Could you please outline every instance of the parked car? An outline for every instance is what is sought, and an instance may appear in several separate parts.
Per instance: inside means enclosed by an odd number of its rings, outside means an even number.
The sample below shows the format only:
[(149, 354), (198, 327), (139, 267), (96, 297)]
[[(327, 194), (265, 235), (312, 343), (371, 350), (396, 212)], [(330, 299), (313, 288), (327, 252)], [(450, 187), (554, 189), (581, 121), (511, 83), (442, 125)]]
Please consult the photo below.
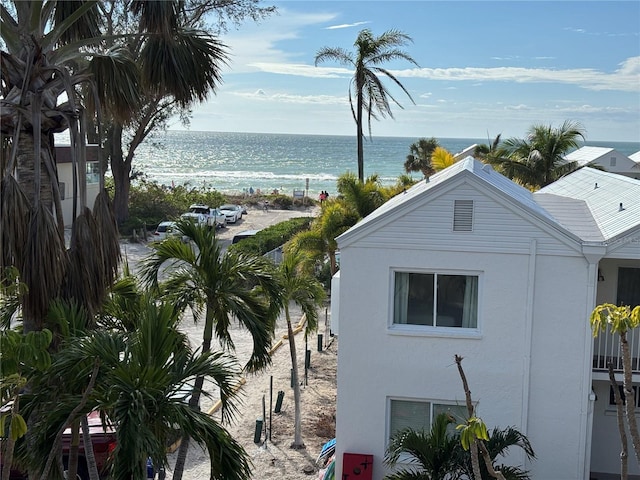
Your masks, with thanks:
[(167, 236), (174, 235), (179, 235), (176, 229), (176, 222), (170, 221), (162, 221), (157, 227), (154, 233), (154, 241), (159, 241), (164, 240)]
[(242, 207), (238, 205), (230, 204), (224, 204), (219, 207), (219, 210), (225, 214), (228, 223), (236, 223), (237, 220), (242, 219), (243, 212), (242, 211)]
[[(91, 440), (98, 471), (101, 478), (106, 477), (108, 470), (108, 459), (116, 447), (116, 433), (110, 425), (103, 425), (99, 412), (94, 411), (87, 416)], [(84, 444), (82, 440), (82, 432), (80, 432), (79, 454), (77, 476), (78, 480), (90, 480), (87, 464), (85, 459)], [(71, 429), (67, 428), (64, 432), (62, 438), (62, 459), (66, 471), (68, 463), (69, 449), (71, 441)], [(26, 473), (12, 467), (10, 474), (10, 480), (22, 480), (28, 478)], [(3, 439), (0, 436), (0, 445)], [(1, 456), (0, 458), (0, 466), (2, 465)]]
[(235, 244), (245, 239), (250, 238), (256, 235), (260, 230), (247, 230), (240, 232), (234, 236), (232, 240), (232, 244)]
[(211, 208), (207, 205), (199, 204), (192, 204), (190, 207), (188, 212), (181, 215), (181, 218), (191, 218), (195, 221), (201, 224), (205, 224), (211, 227), (220, 228), (226, 226), (227, 220), (228, 217), (219, 209)]

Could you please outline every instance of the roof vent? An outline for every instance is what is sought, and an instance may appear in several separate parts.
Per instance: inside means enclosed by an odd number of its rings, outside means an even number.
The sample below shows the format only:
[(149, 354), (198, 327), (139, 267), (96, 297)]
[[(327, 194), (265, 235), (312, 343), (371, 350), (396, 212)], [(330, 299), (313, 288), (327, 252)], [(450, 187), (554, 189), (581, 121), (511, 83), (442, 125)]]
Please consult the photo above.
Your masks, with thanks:
[(594, 188), (595, 189), (599, 188), (598, 187), (598, 183), (596, 181)]
[(472, 231), (473, 221), (473, 200), (454, 200), (454, 208), (453, 231)]
[(482, 166), (482, 170), (486, 172), (491, 172), (493, 170), (491, 165), (489, 164), (485, 164)]
[(622, 201), (619, 205), (619, 211), (622, 211), (626, 209), (623, 206), (623, 205)]

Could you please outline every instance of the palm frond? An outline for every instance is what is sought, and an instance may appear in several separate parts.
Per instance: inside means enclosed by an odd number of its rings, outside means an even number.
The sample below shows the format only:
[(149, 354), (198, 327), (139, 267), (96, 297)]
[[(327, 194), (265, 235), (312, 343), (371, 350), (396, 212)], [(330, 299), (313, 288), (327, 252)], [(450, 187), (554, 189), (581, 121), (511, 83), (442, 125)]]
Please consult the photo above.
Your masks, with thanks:
[(0, 189), (0, 231), (2, 250), (0, 254), (0, 267), (15, 265), (21, 272), (24, 266), (31, 213), (31, 205), (13, 175), (4, 175)]
[(184, 29), (174, 32), (172, 39), (160, 36), (151, 36), (147, 41), (141, 54), (142, 62), (142, 75), (145, 80), (147, 87), (161, 94), (168, 94), (174, 97), (178, 104), (184, 107), (193, 102), (206, 100), (211, 91), (215, 91), (222, 82), (222, 68), (228, 64), (227, 46), (215, 38), (202, 31)]
[(28, 290), (23, 303), (24, 324), (26, 333), (32, 329), (41, 330), (49, 305), (50, 300), (56, 297), (68, 268), (68, 259), (64, 244), (54, 218), (48, 209), (39, 203), (29, 223), (29, 231), (26, 244), (25, 259), (21, 273), (21, 278)]

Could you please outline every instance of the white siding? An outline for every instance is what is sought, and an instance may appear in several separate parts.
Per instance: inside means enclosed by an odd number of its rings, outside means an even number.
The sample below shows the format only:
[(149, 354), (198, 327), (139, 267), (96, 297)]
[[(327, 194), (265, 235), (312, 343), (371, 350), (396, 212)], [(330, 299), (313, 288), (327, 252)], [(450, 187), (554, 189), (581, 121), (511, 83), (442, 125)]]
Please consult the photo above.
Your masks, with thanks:
[[(581, 352), (588, 329), (584, 320), (586, 294), (576, 287), (576, 301), (566, 302), (565, 272), (587, 274), (585, 259), (538, 256), (531, 262), (530, 251), (536, 252), (528, 240), (526, 254), (502, 254), (488, 253), (476, 243), (477, 254), (416, 249), (361, 248), (349, 247), (341, 251), (340, 328), (337, 429), (339, 463), (344, 451), (374, 454), (374, 479), (384, 477), (383, 459), (387, 436), (386, 407), (388, 396), (464, 402), (464, 393), (453, 359), (455, 353), (465, 357), (464, 366), (474, 400), (478, 401), (478, 413), (490, 427), (516, 425), (529, 434), (540, 459), (531, 466), (534, 478), (581, 478), (582, 472), (578, 467), (579, 449), (576, 439), (586, 401), (580, 380), (584, 371), (584, 357)], [(390, 321), (391, 269), (413, 267), (481, 272), (479, 305), (481, 338), (444, 338), (393, 334), (387, 327)], [(532, 287), (539, 301), (534, 305), (528, 304)], [(523, 463), (522, 454), (515, 449), (513, 463)], [(534, 340), (528, 340), (529, 320), (532, 319)], [(547, 337), (554, 332), (550, 341), (536, 339), (541, 334)], [(530, 286), (529, 280), (534, 278), (536, 285)], [(504, 238), (496, 234), (492, 238)]]
[[(443, 251), (474, 251), (479, 248), (489, 252), (528, 253), (530, 240), (535, 237), (538, 241), (538, 249), (541, 253), (561, 255), (582, 255), (575, 248), (572, 253), (567, 247), (567, 242), (551, 236), (539, 226), (524, 218), (522, 213), (514, 207), (509, 208), (503, 203), (498, 203), (469, 184), (465, 184), (454, 191), (450, 191), (413, 209), (394, 214), (392, 221), (388, 222), (385, 227), (373, 232), (359, 243), (364, 246), (383, 245), (390, 248), (416, 248)], [(454, 200), (474, 200), (473, 232), (453, 232), (453, 210)]]

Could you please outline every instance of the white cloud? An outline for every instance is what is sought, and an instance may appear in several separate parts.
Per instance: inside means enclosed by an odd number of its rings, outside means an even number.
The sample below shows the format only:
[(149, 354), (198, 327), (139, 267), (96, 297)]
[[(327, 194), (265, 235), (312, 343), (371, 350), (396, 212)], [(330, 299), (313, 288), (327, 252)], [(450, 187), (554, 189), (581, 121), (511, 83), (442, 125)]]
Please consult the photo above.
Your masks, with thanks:
[(619, 69), (611, 73), (607, 73), (588, 68), (559, 70), (549, 69), (510, 67), (486, 68), (479, 68), (475, 67), (438, 69), (420, 68), (390, 71), (399, 78), (420, 78), (443, 81), (497, 81), (523, 83), (557, 83), (572, 84), (590, 90), (611, 90), (633, 92), (640, 92), (640, 57), (631, 57), (622, 62)]
[(348, 28), (354, 27), (370, 23), (369, 21), (360, 21), (362, 22), (357, 22), (349, 24), (343, 24), (326, 27), (325, 28), (325, 29), (330, 30)]
[(264, 90), (260, 89), (255, 92), (231, 92), (232, 95), (248, 99), (253, 99), (262, 101), (277, 102), (291, 104), (305, 104), (328, 105), (343, 105), (348, 104), (348, 98), (344, 96), (318, 95), (299, 95), (284, 93), (267, 94)]
[(337, 67), (316, 67), (312, 65), (306, 64), (278, 63), (255, 62), (249, 65), (261, 71), (268, 73), (320, 78), (337, 78), (345, 76), (352, 76), (353, 72), (349, 69)]

